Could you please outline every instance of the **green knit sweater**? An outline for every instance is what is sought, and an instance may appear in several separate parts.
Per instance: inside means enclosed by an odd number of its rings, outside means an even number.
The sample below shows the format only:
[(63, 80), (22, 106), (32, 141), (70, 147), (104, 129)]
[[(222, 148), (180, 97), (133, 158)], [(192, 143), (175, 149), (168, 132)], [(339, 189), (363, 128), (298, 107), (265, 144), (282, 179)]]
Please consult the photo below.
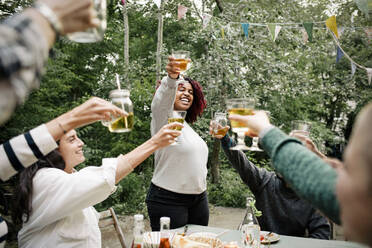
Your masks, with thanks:
[(321, 211), (335, 223), (340, 224), (339, 207), (339, 203), (336, 197), (335, 188), (337, 176), (336, 171), (315, 154), (302, 145), (300, 141), (290, 137), (277, 128), (273, 128), (264, 135), (261, 142), (265, 150), (272, 159), (272, 163), (275, 168), (285, 179), (291, 186), (299, 196), (309, 201), (314, 206)]

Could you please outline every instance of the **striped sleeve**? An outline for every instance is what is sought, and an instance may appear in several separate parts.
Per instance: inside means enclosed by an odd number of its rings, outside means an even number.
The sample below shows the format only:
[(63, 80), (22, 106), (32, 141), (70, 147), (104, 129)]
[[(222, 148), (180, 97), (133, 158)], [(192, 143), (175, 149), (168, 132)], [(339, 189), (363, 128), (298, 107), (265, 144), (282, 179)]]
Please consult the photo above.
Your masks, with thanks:
[(0, 248), (4, 247), (5, 245), (7, 235), (8, 231), (8, 228), (6, 223), (2, 218), (0, 215)]
[(43, 125), (37, 127), (26, 133), (13, 138), (0, 146), (0, 176), (1, 180), (5, 181), (18, 172), (31, 165), (37, 161), (41, 157), (47, 154), (58, 147), (56, 142), (48, 131), (48, 130), (44, 123)]
[(6, 79), (5, 82), (10, 83), (17, 98), (17, 103), (23, 103), (31, 90), (39, 87), (40, 79), (44, 71), (44, 66), (47, 60), (49, 50), (47, 41), (38, 25), (32, 21), (33, 20), (26, 15), (18, 14), (6, 19), (0, 26), (0, 77)]

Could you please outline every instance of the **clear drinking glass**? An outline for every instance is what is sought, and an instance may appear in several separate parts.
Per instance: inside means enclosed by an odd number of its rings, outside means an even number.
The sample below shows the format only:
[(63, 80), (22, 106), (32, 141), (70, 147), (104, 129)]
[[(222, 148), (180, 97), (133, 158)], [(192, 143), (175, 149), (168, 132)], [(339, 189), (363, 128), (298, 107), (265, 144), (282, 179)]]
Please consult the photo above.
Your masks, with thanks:
[[(255, 100), (252, 98), (235, 98), (231, 99), (227, 99), (226, 103), (229, 114), (245, 115), (253, 115), (253, 111), (255, 103)], [(236, 146), (229, 148), (232, 150), (246, 150), (250, 148), (245, 145), (244, 139), (245, 137), (245, 133), (249, 131), (249, 129), (245, 123), (236, 121), (231, 121), (231, 125), (232, 129), (233, 132), (237, 133), (238, 139), (237, 137), (238, 142)]]
[(311, 124), (310, 122), (301, 120), (294, 120), (296, 121), (292, 121), (292, 129), (291, 134), (301, 135), (302, 136), (309, 137), (310, 134)]
[[(178, 122), (182, 124), (184, 123), (185, 116), (186, 118), (187, 111), (181, 111), (173, 110), (175, 111), (171, 111), (168, 115), (168, 124), (175, 122)], [(175, 142), (170, 145), (177, 145), (179, 142), (178, 136), (175, 140)], [(183, 129), (180, 127), (176, 127), (173, 129), (180, 131)]]
[(86, 30), (81, 32), (77, 32), (69, 34), (67, 36), (70, 40), (81, 43), (88, 43), (97, 42), (102, 40), (107, 26), (106, 9), (106, 0), (92, 0), (93, 4), (94, 11), (96, 12), (97, 17), (95, 17), (99, 20), (99, 24), (98, 26), (94, 28), (90, 28)]
[(181, 73), (180, 77), (184, 78), (183, 77), (183, 73), (187, 71), (190, 68), (191, 64), (190, 56), (190, 52), (182, 50), (173, 50), (171, 55), (175, 60), (176, 62), (180, 63), (179, 68), (179, 69)]
[(216, 112), (212, 121), (212, 126), (214, 135), (218, 135), (225, 136), (228, 130), (227, 123), (226, 113), (222, 112)]

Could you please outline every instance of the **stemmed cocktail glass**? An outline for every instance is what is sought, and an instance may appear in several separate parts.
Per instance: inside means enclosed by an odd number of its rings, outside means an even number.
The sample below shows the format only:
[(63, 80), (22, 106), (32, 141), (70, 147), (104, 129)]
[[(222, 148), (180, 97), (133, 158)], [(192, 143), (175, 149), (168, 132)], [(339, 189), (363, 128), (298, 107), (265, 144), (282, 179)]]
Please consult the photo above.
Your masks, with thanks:
[[(252, 98), (235, 98), (231, 99), (227, 99), (226, 103), (229, 114), (244, 115), (244, 116), (249, 115), (254, 115), (253, 111), (255, 103), (255, 100)], [(245, 133), (249, 131), (249, 129), (245, 123), (243, 122), (235, 121), (231, 121), (231, 123), (232, 131), (236, 133), (238, 137), (237, 136), (237, 141), (238, 141), (236, 146), (229, 148), (232, 150), (247, 150), (250, 148), (245, 145), (244, 139), (245, 137)]]

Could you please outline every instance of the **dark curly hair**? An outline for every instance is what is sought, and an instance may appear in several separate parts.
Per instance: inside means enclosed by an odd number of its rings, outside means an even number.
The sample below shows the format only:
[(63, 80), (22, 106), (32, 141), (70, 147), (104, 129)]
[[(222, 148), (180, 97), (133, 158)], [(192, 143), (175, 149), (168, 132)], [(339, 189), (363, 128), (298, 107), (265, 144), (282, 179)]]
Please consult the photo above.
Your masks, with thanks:
[(192, 124), (196, 121), (198, 116), (201, 117), (203, 112), (207, 105), (207, 103), (204, 97), (203, 90), (202, 92), (202, 87), (199, 82), (195, 81), (190, 78), (186, 77), (185, 80), (189, 82), (191, 85), (193, 89), (193, 100), (192, 104), (188, 110), (187, 111), (186, 120), (187, 122)]
[(53, 150), (53, 151), (41, 158), (35, 163), (21, 172), (19, 178), (19, 184), (16, 189), (13, 216), (12, 216), (14, 223), (20, 223), (28, 221), (32, 211), (32, 205), (33, 183), (33, 179), (39, 169), (46, 168), (55, 168), (63, 170), (65, 169), (65, 163), (58, 149)]

